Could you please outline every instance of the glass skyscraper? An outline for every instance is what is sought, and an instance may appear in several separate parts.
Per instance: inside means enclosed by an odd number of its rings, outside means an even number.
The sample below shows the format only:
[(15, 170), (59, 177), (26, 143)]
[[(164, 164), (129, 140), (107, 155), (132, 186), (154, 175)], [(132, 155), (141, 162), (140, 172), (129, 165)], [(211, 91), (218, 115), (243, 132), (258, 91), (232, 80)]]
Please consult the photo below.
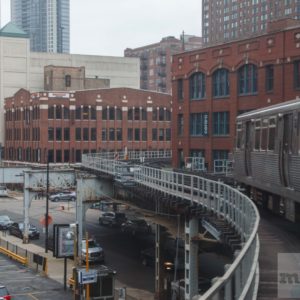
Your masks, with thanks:
[(38, 52), (70, 53), (70, 0), (11, 0), (11, 21), (20, 28), (30, 35), (30, 45), (31, 51)]

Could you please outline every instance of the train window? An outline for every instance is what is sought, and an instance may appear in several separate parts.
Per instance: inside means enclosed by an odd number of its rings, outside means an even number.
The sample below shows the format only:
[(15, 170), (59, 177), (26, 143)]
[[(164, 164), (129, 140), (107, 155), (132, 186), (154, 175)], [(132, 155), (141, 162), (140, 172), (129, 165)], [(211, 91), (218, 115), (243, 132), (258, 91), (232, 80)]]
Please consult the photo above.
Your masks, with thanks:
[(269, 126), (268, 143), (268, 150), (274, 150), (275, 148), (275, 139), (276, 123), (276, 118), (270, 118), (269, 121)]
[(236, 148), (238, 149), (242, 148), (242, 123), (237, 123), (237, 127), (236, 140)]
[(266, 150), (267, 148), (268, 142), (267, 144), (268, 132), (268, 119), (264, 119), (262, 122), (261, 133), (261, 150)]
[(260, 120), (256, 120), (255, 123), (255, 150), (260, 150), (260, 140), (261, 126), (261, 122)]

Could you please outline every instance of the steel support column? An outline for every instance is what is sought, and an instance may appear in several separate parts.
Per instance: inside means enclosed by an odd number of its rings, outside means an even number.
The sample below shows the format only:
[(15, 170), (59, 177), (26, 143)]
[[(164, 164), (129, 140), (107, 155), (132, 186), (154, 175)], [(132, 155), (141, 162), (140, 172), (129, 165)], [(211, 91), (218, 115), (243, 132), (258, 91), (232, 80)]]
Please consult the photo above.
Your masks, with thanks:
[(199, 231), (199, 221), (196, 217), (186, 221), (185, 226), (185, 264), (185, 300), (192, 300), (193, 295), (198, 295), (198, 267), (199, 269), (198, 260), (198, 243), (192, 242), (192, 237), (197, 236)]

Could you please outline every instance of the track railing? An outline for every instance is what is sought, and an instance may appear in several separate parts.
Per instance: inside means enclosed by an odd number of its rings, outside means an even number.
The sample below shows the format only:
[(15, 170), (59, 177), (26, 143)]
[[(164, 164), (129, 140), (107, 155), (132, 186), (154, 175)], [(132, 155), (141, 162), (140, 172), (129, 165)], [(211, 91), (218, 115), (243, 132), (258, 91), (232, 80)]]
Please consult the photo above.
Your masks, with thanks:
[[(227, 266), (226, 270), (223, 276), (215, 279), (213, 284), (209, 290), (203, 295), (190, 295), (186, 289), (186, 299), (200, 300), (209, 299), (215, 300), (220, 299), (230, 300), (233, 299), (256, 299), (258, 284), (258, 266), (259, 242), (257, 233), (259, 222), (259, 214), (257, 209), (251, 200), (243, 194), (237, 190), (220, 182), (217, 182), (197, 176), (143, 166), (135, 167), (134, 176), (135, 181), (143, 185), (186, 200), (194, 204), (198, 204), (213, 212), (218, 216), (226, 219), (236, 230), (240, 235), (242, 242), (242, 249), (236, 255), (234, 260), (231, 265)], [(120, 162), (92, 157), (88, 155), (81, 160), (84, 167), (98, 170), (106, 173), (113, 174)]]

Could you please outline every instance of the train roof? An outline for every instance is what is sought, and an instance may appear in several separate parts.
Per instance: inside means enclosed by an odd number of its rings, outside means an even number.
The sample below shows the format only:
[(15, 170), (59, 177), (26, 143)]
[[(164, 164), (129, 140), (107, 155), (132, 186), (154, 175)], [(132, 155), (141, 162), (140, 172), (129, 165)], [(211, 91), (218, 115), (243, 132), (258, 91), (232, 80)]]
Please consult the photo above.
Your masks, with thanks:
[(270, 106), (251, 111), (245, 113), (238, 116), (237, 117), (237, 121), (247, 120), (247, 119), (273, 115), (279, 113), (285, 112), (287, 111), (291, 111), (295, 109), (300, 109), (300, 98), (297, 98), (297, 99), (284, 102)]

